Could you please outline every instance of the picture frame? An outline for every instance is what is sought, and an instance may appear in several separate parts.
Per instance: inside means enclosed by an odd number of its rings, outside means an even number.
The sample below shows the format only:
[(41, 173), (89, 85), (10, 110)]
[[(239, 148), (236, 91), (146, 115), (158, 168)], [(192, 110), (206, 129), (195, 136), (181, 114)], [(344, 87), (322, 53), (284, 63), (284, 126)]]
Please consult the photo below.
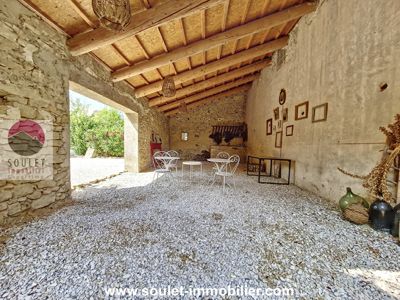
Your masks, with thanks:
[(325, 104), (318, 105), (312, 108), (312, 123), (327, 121), (328, 107), (328, 103), (323, 103)]
[(267, 120), (266, 121), (266, 134), (267, 136), (272, 135), (273, 131), (273, 119), (271, 118)]
[(308, 117), (309, 105), (309, 101), (305, 101), (295, 106), (295, 118), (296, 122), (298, 120), (307, 119)]
[(277, 120), (278, 120), (280, 115), (279, 111), (279, 107), (275, 108), (273, 112), (274, 112), (274, 119)]
[(288, 120), (288, 108), (283, 108), (282, 111), (282, 118), (283, 122), (287, 122)]
[(276, 131), (275, 138), (275, 148), (282, 148), (282, 139), (283, 133), (282, 131), (278, 131), (277, 133)]
[(294, 129), (294, 125), (290, 125), (286, 126), (286, 136), (293, 136)]
[(281, 89), (279, 96), (279, 104), (282, 105), (286, 102), (286, 91), (285, 89)]

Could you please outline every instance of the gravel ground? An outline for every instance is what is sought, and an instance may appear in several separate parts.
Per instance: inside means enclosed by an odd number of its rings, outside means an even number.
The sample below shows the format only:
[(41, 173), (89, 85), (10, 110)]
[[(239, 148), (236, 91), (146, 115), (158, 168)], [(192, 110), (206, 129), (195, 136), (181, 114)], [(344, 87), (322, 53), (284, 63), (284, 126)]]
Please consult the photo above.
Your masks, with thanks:
[[(246, 286), (255, 288), (278, 287), (293, 288), (295, 296), (289, 298), (316, 299), (394, 299), (400, 297), (400, 249), (396, 241), (388, 235), (374, 231), (367, 226), (356, 226), (342, 220), (338, 212), (321, 199), (294, 186), (261, 185), (256, 183), (256, 178), (241, 174), (237, 184), (237, 190), (222, 194), (221, 186), (216, 185), (211, 188), (205, 184), (206, 178), (198, 178), (191, 184), (186, 180), (163, 177), (151, 184), (152, 172), (138, 175), (125, 173), (107, 181), (74, 193), (76, 205), (64, 208), (48, 218), (15, 229), (3, 252), (0, 262), (0, 297), (11, 299), (91, 299), (106, 298), (104, 289), (112, 287), (131, 288), (158, 287), (208, 287), (213, 288)], [(250, 297), (226, 297), (223, 299), (254, 299)], [(214, 296), (200, 299), (218, 299)], [(195, 299), (186, 295), (183, 299)]]
[(93, 158), (75, 157), (71, 157), (71, 182), (72, 186), (87, 183), (97, 179), (102, 179), (108, 176), (120, 173), (120, 172), (124, 171), (124, 158)]

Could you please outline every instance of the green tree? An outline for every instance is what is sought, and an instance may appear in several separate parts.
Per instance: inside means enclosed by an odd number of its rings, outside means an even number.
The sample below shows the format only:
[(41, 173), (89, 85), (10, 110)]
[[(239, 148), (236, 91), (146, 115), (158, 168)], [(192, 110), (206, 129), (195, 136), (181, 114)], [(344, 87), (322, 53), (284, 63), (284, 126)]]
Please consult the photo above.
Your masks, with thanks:
[(95, 124), (92, 117), (88, 113), (88, 106), (83, 105), (79, 100), (71, 102), (70, 124), (71, 147), (77, 155), (83, 155), (86, 153), (88, 146), (87, 132), (91, 130)]
[(102, 156), (108, 156), (119, 157), (123, 156), (124, 152), (124, 143), (123, 139), (124, 135), (124, 121), (122, 117), (119, 112), (114, 109), (107, 108), (101, 110), (97, 112), (92, 116), (92, 120), (94, 124), (93, 128), (87, 131), (87, 135), (89, 142), (89, 146), (95, 149), (97, 155)]

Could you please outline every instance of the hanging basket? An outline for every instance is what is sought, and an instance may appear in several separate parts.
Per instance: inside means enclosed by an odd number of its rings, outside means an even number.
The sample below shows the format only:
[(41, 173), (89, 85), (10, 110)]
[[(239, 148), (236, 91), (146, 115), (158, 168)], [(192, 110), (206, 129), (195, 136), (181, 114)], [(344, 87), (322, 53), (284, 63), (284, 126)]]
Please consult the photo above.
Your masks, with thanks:
[(131, 13), (130, 4), (129, 0), (92, 0), (92, 4), (93, 10), (95, 14), (99, 20), (101, 25), (106, 28), (115, 31), (121, 31), (129, 25), (131, 18)]
[(176, 89), (174, 80), (172, 76), (166, 76), (164, 79), (162, 87), (162, 93), (164, 97), (171, 97), (175, 96), (176, 92)]

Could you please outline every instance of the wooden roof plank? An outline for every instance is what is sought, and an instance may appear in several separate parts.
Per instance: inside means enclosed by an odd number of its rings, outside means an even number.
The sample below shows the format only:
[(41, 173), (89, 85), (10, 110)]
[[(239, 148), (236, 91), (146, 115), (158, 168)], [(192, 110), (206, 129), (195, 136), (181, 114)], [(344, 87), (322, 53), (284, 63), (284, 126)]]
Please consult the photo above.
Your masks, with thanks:
[[(288, 41), (288, 37), (284, 37), (275, 41), (254, 47), (248, 50), (237, 53), (209, 63), (204, 66), (202, 66), (183, 72), (179, 74), (174, 77), (175, 83), (182, 83), (194, 79), (201, 77), (204, 74), (208, 74), (219, 70), (224, 69), (230, 66), (238, 64), (240, 62), (249, 60), (253, 58), (259, 57), (268, 53), (282, 48), (286, 46)], [(161, 90), (162, 85), (162, 81), (158, 81), (146, 86), (139, 88), (135, 91), (135, 97), (143, 97), (149, 95), (153, 93)]]
[(181, 99), (174, 101), (176, 102), (169, 103), (160, 107), (159, 106), (159, 111), (166, 111), (174, 108), (179, 106), (182, 101), (183, 101), (187, 104), (197, 101), (203, 98), (211, 96), (228, 90), (248, 83), (253, 81), (258, 78), (257, 74), (253, 75), (249, 75), (241, 79), (230, 82), (229, 83), (212, 88), (200, 93)]
[(175, 96), (166, 98), (167, 97), (162, 97), (154, 98), (149, 101), (149, 105), (150, 107), (162, 105), (171, 101), (199, 91), (207, 89), (211, 86), (215, 86), (223, 83), (226, 81), (233, 80), (243, 76), (257, 72), (261, 70), (267, 66), (271, 62), (267, 61), (262, 61), (238, 69), (225, 74), (220, 75), (200, 82), (181, 89), (177, 90)]
[(77, 35), (67, 41), (67, 44), (72, 55), (80, 55), (91, 51), (103, 46), (111, 44), (119, 40), (126, 38), (144, 31), (150, 28), (157, 27), (170, 21), (179, 18), (192, 14), (218, 4), (224, 0), (170, 0), (159, 5), (142, 12), (135, 14), (131, 22), (125, 30), (117, 33), (101, 27), (93, 31)]
[(197, 54), (225, 43), (229, 41), (233, 41), (251, 34), (265, 30), (298, 18), (315, 10), (317, 4), (308, 2), (303, 4), (294, 6), (285, 10), (248, 23), (244, 25), (236, 27), (221, 33), (211, 36), (205, 40), (201, 40), (180, 48), (173, 50), (166, 54), (158, 56), (150, 60), (138, 63), (131, 67), (121, 69), (114, 72), (112, 77), (114, 81), (119, 81), (159, 67), (178, 60)]

